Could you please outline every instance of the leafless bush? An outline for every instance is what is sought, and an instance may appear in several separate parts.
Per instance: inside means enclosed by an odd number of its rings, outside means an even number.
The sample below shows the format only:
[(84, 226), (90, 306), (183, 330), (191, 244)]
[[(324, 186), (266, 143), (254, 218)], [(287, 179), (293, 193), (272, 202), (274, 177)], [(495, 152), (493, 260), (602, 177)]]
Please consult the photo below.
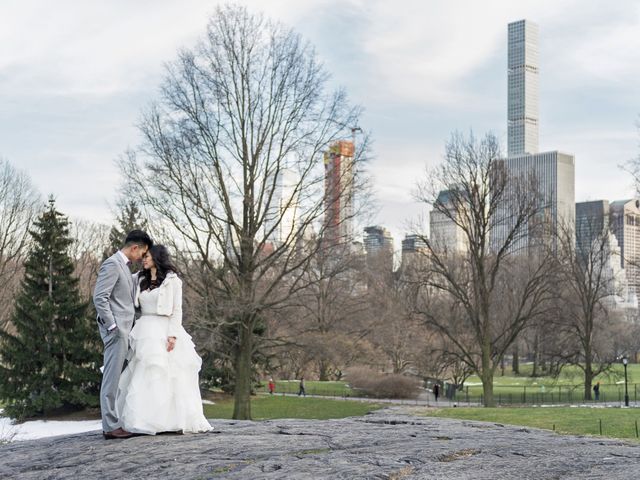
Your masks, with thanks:
[(18, 428), (12, 424), (8, 421), (4, 422), (0, 420), (0, 446), (7, 444), (12, 442), (16, 436), (18, 432)]
[(365, 367), (355, 367), (348, 370), (346, 378), (352, 388), (361, 391), (364, 395), (379, 398), (416, 399), (420, 392), (420, 384), (419, 380), (404, 375), (396, 374), (388, 374), (380, 373)]
[(78, 219), (71, 223), (71, 234), (74, 241), (70, 249), (69, 253), (74, 261), (75, 267), (75, 276), (79, 277), (81, 294), (84, 299), (90, 299), (95, 284), (103, 253), (107, 248), (109, 237), (109, 226), (85, 220)]

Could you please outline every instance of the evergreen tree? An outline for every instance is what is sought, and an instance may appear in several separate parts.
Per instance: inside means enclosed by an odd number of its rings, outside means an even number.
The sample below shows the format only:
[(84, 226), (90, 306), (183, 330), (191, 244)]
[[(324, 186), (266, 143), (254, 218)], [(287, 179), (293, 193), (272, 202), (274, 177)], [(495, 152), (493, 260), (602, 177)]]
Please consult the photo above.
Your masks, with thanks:
[[(147, 220), (142, 218), (142, 214), (135, 200), (129, 200), (122, 204), (120, 214), (117, 219), (117, 225), (112, 226), (109, 236), (109, 247), (104, 253), (104, 260), (112, 255), (122, 247), (122, 243), (127, 234), (131, 231), (137, 229), (146, 230), (147, 226)], [(135, 268), (133, 264), (131, 267)]]
[(101, 350), (98, 336), (87, 303), (81, 300), (72, 260), (67, 252), (72, 242), (69, 232), (69, 222), (55, 207), (55, 201), (51, 198), (48, 207), (35, 222), (30, 234), (32, 238), (32, 249), (25, 263), (25, 272), (10, 329), (0, 332), (0, 397), (6, 404), (5, 410), (11, 417), (22, 418), (50, 412), (55, 409), (97, 406), (100, 380)]

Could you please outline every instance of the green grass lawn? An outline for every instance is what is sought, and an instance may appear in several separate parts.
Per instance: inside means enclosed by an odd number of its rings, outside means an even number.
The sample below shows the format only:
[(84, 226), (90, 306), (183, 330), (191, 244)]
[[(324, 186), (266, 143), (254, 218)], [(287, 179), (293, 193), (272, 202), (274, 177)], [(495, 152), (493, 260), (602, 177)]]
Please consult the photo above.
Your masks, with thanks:
[[(373, 403), (344, 400), (338, 400), (304, 397), (288, 397), (275, 395), (267, 396), (252, 397), (251, 403), (253, 420), (263, 420), (284, 418), (319, 419), (342, 418), (352, 416), (360, 416), (383, 407), (383, 405)], [(231, 397), (216, 401), (216, 405), (204, 405), (204, 413), (207, 418), (231, 419), (233, 410), (233, 401)]]
[(640, 425), (640, 409), (606, 408), (554, 407), (528, 407), (526, 408), (446, 408), (427, 411), (424, 415), (431, 416), (482, 421), (533, 427), (551, 430), (555, 427), (556, 432), (565, 434), (588, 435), (599, 435), (601, 420), (603, 436), (636, 440), (636, 420)]
[[(520, 367), (520, 375), (514, 375), (509, 367), (505, 369), (505, 375), (501, 377), (499, 368), (494, 378), (494, 386), (532, 386), (543, 384), (550, 386), (555, 386), (560, 385), (564, 386), (580, 384), (584, 379), (582, 370), (575, 366), (568, 366), (563, 368), (558, 378), (544, 376), (534, 377), (530, 377), (532, 370), (532, 364), (522, 364)], [(614, 364), (611, 370), (605, 374), (601, 374), (596, 377), (594, 381), (599, 381), (604, 384), (613, 384), (624, 380), (624, 370), (622, 364)], [(634, 380), (640, 383), (640, 364), (628, 364), (628, 383), (633, 384)], [(480, 383), (480, 380), (477, 376), (473, 375), (468, 378), (467, 383)]]
[[(584, 398), (583, 373), (580, 369), (574, 366), (565, 367), (557, 378), (545, 376), (541, 377), (529, 377), (532, 368), (532, 364), (523, 364), (520, 369), (520, 375), (513, 375), (509, 368), (505, 370), (505, 375), (501, 376), (499, 370), (494, 378), (494, 394), (498, 402), (502, 404), (535, 403), (572, 403), (579, 402)], [(609, 372), (597, 376), (593, 382), (601, 381), (600, 401), (609, 402), (621, 402), (624, 395), (624, 371), (622, 365), (615, 364)], [(457, 401), (465, 401), (478, 402), (482, 391), (480, 379), (476, 376), (471, 376), (466, 380), (464, 390), (458, 393)], [(640, 380), (640, 364), (629, 364), (628, 369), (628, 378), (629, 394), (632, 401), (640, 400), (640, 383), (636, 386), (634, 379)]]
[[(494, 378), (494, 394), (499, 404), (544, 403), (578, 403), (584, 400), (583, 372), (575, 366), (566, 366), (557, 378), (546, 376), (533, 378), (529, 376), (532, 370), (532, 363), (523, 363), (520, 367), (520, 375), (513, 375), (509, 365), (502, 377), (499, 370)], [(597, 376), (593, 382), (601, 381), (600, 402), (621, 402), (624, 395), (624, 384), (623, 365), (615, 364), (610, 372)], [(350, 388), (346, 381), (305, 381), (307, 395), (351, 397), (362, 395)], [(476, 375), (466, 379), (464, 391), (457, 393), (456, 401), (479, 403), (481, 398), (482, 388), (480, 380)], [(640, 401), (640, 364), (628, 364), (628, 378), (630, 401)], [(298, 380), (281, 380), (276, 378), (276, 393), (290, 393), (297, 394), (299, 386)], [(264, 379), (261, 387), (256, 390), (259, 392), (267, 392), (268, 379)], [(634, 379), (638, 381), (638, 385), (634, 385)]]
[[(308, 395), (337, 396), (354, 396), (355, 394), (345, 381), (309, 381), (305, 380), (305, 390)], [(275, 379), (276, 389), (276, 393), (292, 393), (297, 394), (299, 390), (299, 380), (281, 380)], [(268, 379), (264, 379), (261, 387), (256, 390), (259, 392), (268, 392)]]

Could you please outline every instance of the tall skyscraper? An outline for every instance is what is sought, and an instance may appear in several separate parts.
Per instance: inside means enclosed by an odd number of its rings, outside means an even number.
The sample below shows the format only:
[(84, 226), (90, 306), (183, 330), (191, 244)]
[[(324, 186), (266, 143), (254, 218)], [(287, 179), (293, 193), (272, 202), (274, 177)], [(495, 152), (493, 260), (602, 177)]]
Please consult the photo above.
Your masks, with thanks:
[[(508, 157), (503, 164), (510, 183), (521, 182), (537, 187), (540, 201), (538, 213), (512, 247), (516, 251), (526, 251), (530, 246), (550, 240), (555, 251), (558, 246), (554, 234), (566, 229), (573, 231), (575, 227), (575, 159), (573, 155), (557, 151), (539, 152), (538, 95), (539, 72), (538, 67), (538, 26), (526, 19), (508, 24)], [(504, 243), (506, 236), (513, 226), (510, 220), (516, 212), (517, 199), (509, 199), (500, 207), (492, 242), (495, 248), (500, 248)], [(517, 191), (510, 187), (510, 191)]]
[(538, 125), (539, 112), (538, 105), (538, 25), (527, 20), (522, 20), (508, 24), (508, 156), (538, 153), (539, 134)]
[(402, 241), (401, 264), (400, 269), (405, 270), (412, 266), (417, 266), (417, 264), (427, 258), (428, 252), (428, 248), (423, 235), (413, 234), (406, 234), (404, 239)]
[(640, 298), (640, 199), (630, 199), (611, 202), (610, 207), (610, 223), (612, 232), (616, 236), (621, 252), (620, 257), (621, 267), (625, 269), (629, 285), (630, 290), (635, 294), (636, 298)]
[(622, 256), (620, 247), (614, 234), (609, 230), (609, 248), (610, 254), (608, 268), (604, 275), (610, 275), (612, 282), (614, 293), (608, 300), (609, 308), (620, 315), (621, 318), (631, 323), (637, 323), (639, 319), (638, 300), (637, 290), (631, 287), (626, 269), (621, 267), (620, 259)]
[[(458, 253), (466, 251), (468, 246), (467, 236), (461, 227), (457, 223), (462, 217), (463, 212), (456, 211), (460, 206), (454, 205), (451, 198), (451, 190), (444, 190), (439, 192), (436, 202), (440, 208), (433, 208), (429, 214), (430, 222), (430, 240), (432, 248), (435, 252), (441, 252)], [(445, 214), (440, 210), (446, 210), (451, 214)]]
[[(543, 242), (557, 250), (557, 240), (554, 234), (566, 231), (573, 232), (575, 227), (575, 160), (573, 155), (556, 151), (549, 151), (530, 155), (526, 154), (508, 158), (505, 162), (510, 181), (519, 182), (530, 185), (538, 190), (538, 211), (533, 221), (535, 225), (529, 224), (525, 226), (525, 235), (521, 236), (513, 247), (517, 250)], [(506, 221), (505, 226), (510, 229), (511, 225)]]
[(606, 200), (599, 200), (576, 203), (576, 254), (586, 262), (592, 261), (598, 258), (597, 252), (592, 252), (591, 248), (603, 248), (601, 242), (605, 242), (604, 247), (607, 255), (606, 262), (600, 271), (603, 284), (610, 289), (611, 296), (604, 298), (605, 303), (610, 310), (621, 314), (623, 318), (632, 321), (637, 315), (638, 301), (637, 292), (630, 287), (629, 262), (625, 262), (621, 247), (614, 230), (624, 239), (624, 234), (630, 231), (624, 232), (624, 221), (619, 221), (625, 216), (619, 214), (620, 207), (624, 208), (625, 204), (634, 202), (625, 201), (617, 202), (613, 206)]
[(402, 254), (425, 253), (427, 250), (427, 245), (422, 236), (417, 234), (406, 234), (404, 239), (402, 241)]
[(609, 212), (610, 208), (608, 200), (599, 200), (595, 201), (581, 202), (575, 204), (576, 252), (579, 254), (588, 252), (591, 246), (600, 236), (609, 230)]
[(378, 268), (382, 268), (386, 271), (391, 271), (393, 267), (394, 244), (392, 235), (385, 227), (379, 226), (369, 226), (364, 229), (364, 246), (367, 258), (369, 264)]
[(267, 197), (265, 199), (266, 207), (264, 226), (268, 241), (274, 242), (275, 246), (279, 246), (288, 241), (293, 240), (294, 230), (296, 227), (296, 218), (299, 207), (298, 201), (299, 193), (295, 191), (298, 184), (298, 179), (292, 171), (284, 169), (279, 171), (274, 181), (270, 180), (270, 186), (266, 189)]
[(329, 244), (350, 243), (353, 239), (354, 191), (354, 144), (350, 141), (338, 141), (332, 145), (324, 157), (325, 171), (325, 237)]

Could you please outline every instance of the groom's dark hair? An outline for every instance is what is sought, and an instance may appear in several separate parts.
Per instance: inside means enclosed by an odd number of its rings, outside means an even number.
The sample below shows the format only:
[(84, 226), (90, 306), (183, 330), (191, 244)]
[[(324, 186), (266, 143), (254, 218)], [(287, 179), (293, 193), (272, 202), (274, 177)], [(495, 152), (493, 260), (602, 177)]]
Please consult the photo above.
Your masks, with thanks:
[(133, 230), (128, 233), (126, 238), (124, 242), (124, 248), (132, 245), (145, 245), (150, 249), (153, 245), (153, 241), (147, 233), (141, 230)]

